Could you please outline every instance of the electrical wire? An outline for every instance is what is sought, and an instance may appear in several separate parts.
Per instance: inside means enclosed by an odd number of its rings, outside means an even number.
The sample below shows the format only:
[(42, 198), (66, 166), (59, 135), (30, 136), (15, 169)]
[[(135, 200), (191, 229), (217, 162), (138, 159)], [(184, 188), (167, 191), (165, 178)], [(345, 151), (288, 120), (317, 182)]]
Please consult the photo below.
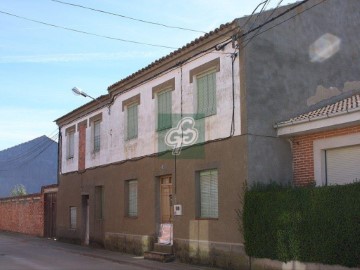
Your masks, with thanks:
[[(216, 45), (203, 50), (196, 53), (190, 56), (182, 61), (175, 64), (164, 71), (162, 71), (143, 81), (130, 88), (122, 90), (121, 93), (122, 94), (127, 92), (133, 88), (137, 86), (141, 85), (161, 75), (165, 72), (169, 72), (180, 65), (194, 61), (199, 58), (209, 53), (212, 51), (216, 50), (216, 47), (220, 45), (222, 47), (227, 45), (232, 42), (233, 38), (229, 38), (217, 44)], [(289, 8), (280, 14), (274, 17), (255, 28), (248, 31), (242, 34), (237, 37), (239, 39), (244, 37), (268, 24), (285, 15), (293, 10), (311, 0), (303, 0), (303, 1)], [(311, 9), (310, 7), (302, 12), (296, 14), (290, 18), (291, 19), (292, 18), (302, 13), (307, 10)], [(279, 25), (289, 20), (289, 19), (287, 19), (286, 20), (278, 24)], [(221, 34), (220, 37), (224, 35), (226, 34)], [(325, 0), (322, 2), (326, 1), (328, 0)], [(273, 26), (271, 29), (274, 28)]]
[[(22, 152), (17, 155), (13, 156), (9, 159), (10, 158), (4, 159), (0, 159), (0, 166), (2, 162), (3, 163), (6, 163), (18, 160), (28, 155), (45, 143), (47, 143), (43, 140), (40, 140), (41, 137), (38, 137), (39, 141), (33, 145), (28, 149), (26, 151)], [(52, 139), (53, 141), (57, 141), (56, 140), (55, 136), (57, 136), (58, 132), (57, 128), (56, 130), (51, 132), (50, 135), (46, 136), (46, 137)], [(10, 149), (7, 149), (3, 151), (7, 151)], [(26, 144), (25, 142), (24, 144)], [(15, 147), (17, 147), (16, 145)]]
[[(177, 68), (178, 66), (183, 64), (192, 62), (205, 55), (211, 53), (215, 51), (217, 46), (225, 47), (227, 45), (232, 42), (233, 38), (228, 38), (223, 41), (213, 46), (198, 52), (179, 62), (169, 67), (165, 70), (161, 71), (146, 79), (126, 89), (122, 89), (120, 93), (113, 95), (110, 102), (104, 106), (111, 106), (114, 102), (117, 97), (130, 91), (134, 88), (142, 85), (149, 81), (166, 74)], [(248, 35), (252, 32), (283, 16), (298, 7), (304, 4), (310, 0), (305, 0), (289, 8), (280, 14), (266, 22), (257, 27), (242, 34), (236, 37), (239, 39)], [(321, 2), (296, 14), (293, 16), (262, 32), (257, 35), (259, 35), (269, 30), (274, 28), (279, 25), (297, 16), (328, 0), (324, 0)], [(219, 37), (226, 35), (227, 33), (223, 34), (220, 34)], [(87, 114), (80, 117), (83, 117), (93, 112), (92, 111)], [(243, 40), (246, 41), (248, 40)], [(95, 108), (98, 109), (100, 108)]]
[(258, 19), (264, 11), (267, 5), (267, 4), (271, 1), (268, 0), (264, 1), (264, 3), (259, 13), (258, 12), (254, 20), (249, 28), (250, 29), (252, 29), (255, 25)]
[(157, 47), (171, 49), (177, 49), (179, 48), (159, 44), (155, 44), (136, 41), (121, 38), (104, 35), (102, 35), (94, 33), (67, 27), (57, 25), (37, 20), (21, 16), (11, 13), (0, 10), (0, 13), (20, 19), (48, 26), (65, 30), (83, 34), (102, 38), (119, 41), (123, 42), (136, 44), (149, 46), (153, 47)]
[(280, 0), (277, 5), (273, 10), (271, 14), (263, 21), (265, 21), (269, 20), (279, 8), (281, 4), (283, 1), (284, 0)]
[(202, 33), (207, 33), (204, 31), (187, 28), (177, 26), (173, 26), (161, 23), (149, 21), (124, 15), (107, 11), (102, 10), (93, 8), (86, 6), (71, 3), (63, 1), (55, 0), (50, 0), (50, 1), (62, 4), (89, 10), (109, 15), (120, 17), (131, 20), (136, 21), (143, 23), (155, 25), (163, 27), (181, 30)]
[[(283, 1), (284, 0), (280, 0), (277, 5), (275, 9), (272, 12), (265, 20), (266, 21), (267, 21), (272, 17)], [(256, 34), (259, 33), (260, 30), (261, 32), (261, 28), (259, 28), (255, 33), (249, 40), (242, 48), (245, 48), (248, 44), (249, 43), (251, 42), (252, 38), (256, 37)]]
[(235, 77), (234, 70), (234, 63), (238, 54), (235, 51), (231, 56), (232, 63), (231, 64), (232, 82), (232, 116), (231, 123), (230, 136), (233, 136), (235, 133), (235, 80), (234, 75)]
[(240, 27), (244, 29), (245, 27), (249, 22), (252, 18), (257, 9), (263, 4), (266, 4), (264, 3), (268, 0), (266, 0), (262, 2), (257, 5), (257, 7), (256, 7), (248, 18), (247, 21)]
[[(240, 39), (248, 35), (253, 32), (257, 31), (259, 29), (283, 16), (302, 5), (311, 0), (304, 0), (289, 8), (283, 12), (267, 21), (256, 27), (252, 29), (251, 29), (244, 33), (237, 36), (235, 37), (238, 39)], [(281, 24), (290, 19), (299, 15), (303, 13), (304, 12), (299, 12), (290, 18), (276, 25), (276, 26)], [(314, 5), (315, 6), (316, 6), (328, 0), (324, 0), (324, 1), (318, 4)], [(225, 42), (224, 46), (228, 44), (233, 41), (231, 41), (226, 43)], [(272, 27), (267, 30), (269, 30), (275, 27)], [(304, 11), (311, 9), (312, 8), (309, 8)], [(264, 30), (262, 33), (265, 32)]]
[(25, 159), (21, 160), (20, 161), (11, 163), (6, 166), (1, 166), (0, 168), (0, 172), (10, 171), (27, 164), (33, 162), (37, 157), (51, 146), (53, 146), (53, 143), (55, 142), (48, 141), (43, 147), (38, 149), (37, 151), (33, 153)]
[(33, 156), (31, 157), (33, 158), (29, 159), (28, 160), (21, 163), (17, 166), (15, 168), (21, 167), (31, 162), (39, 156), (44, 152), (51, 146), (53, 145), (53, 142), (49, 141), (47, 146), (42, 149), (42, 150), (38, 152)]
[[(180, 65), (194, 61), (199, 58), (211, 52), (211, 50), (216, 50), (216, 46), (214, 46), (194, 54), (186, 59), (169, 68), (165, 71), (159, 72), (159, 73), (136, 85), (131, 88), (125, 90), (118, 94), (119, 95), (129, 91), (134, 87), (138, 86), (145, 83), (150, 80), (155, 78), (162, 74), (169, 72)], [(304, 4), (310, 0), (305, 0), (300, 3), (290, 8), (273, 18), (263, 23), (257, 27), (249, 31), (239, 36), (244, 37), (268, 24), (269, 23), (283, 16), (298, 7)], [(256, 35), (257, 36), (276, 27), (305, 12), (328, 0), (323, 0), (323, 1), (308, 8), (273, 26), (261, 32)], [(126, 162), (135, 161), (148, 157), (160, 156), (167, 153), (167, 152), (163, 153), (156, 153), (148, 155), (122, 161), (104, 165), (98, 167), (105, 167), (110, 166), (116, 164), (122, 164)], [(230, 136), (224, 138), (220, 138), (215, 140), (207, 141), (203, 143), (194, 145), (194, 146), (203, 145), (214, 142), (226, 140), (232, 137), (233, 131), (232, 128)], [(231, 41), (226, 43), (226, 40), (221, 43), (217, 44), (217, 46), (221, 44), (225, 46), (230, 43), (233, 39), (226, 39)], [(250, 134), (246, 135), (261, 136), (265, 136), (267, 135)], [(95, 168), (89, 168), (84, 171), (90, 170)], [(112, 103), (116, 97), (114, 95)], [(189, 148), (188, 146), (183, 149)], [(246, 40), (254, 38), (252, 37)], [(239, 48), (240, 53), (241, 48)]]
[(1, 167), (8, 167), (15, 164), (22, 163), (29, 160), (32, 160), (34, 156), (35, 155), (40, 151), (45, 148), (50, 144), (51, 145), (55, 142), (54, 139), (55, 136), (57, 136), (57, 134), (52, 138), (48, 138), (48, 140), (46, 141), (42, 141), (42, 144), (40, 145), (35, 149), (31, 152), (16, 159), (9, 160), (5, 165), (1, 163)]
[[(256, 27), (252, 29), (251, 29), (245, 33), (240, 36), (241, 37), (243, 37), (257, 30), (279, 18), (285, 15), (291, 11), (311, 0), (304, 0), (289, 8), (280, 14), (263, 23)], [(298, 14), (294, 15), (297, 16)]]
[[(41, 140), (41, 142), (36, 144), (29, 149), (22, 153), (22, 154), (10, 159), (4, 160), (1, 161), (0, 166), (0, 171), (8, 171), (25, 163), (29, 161), (35, 160), (33, 159), (38, 156), (39, 152), (43, 152), (43, 150), (48, 148), (48, 147), (54, 143), (58, 135), (59, 134), (55, 134), (54, 136), (50, 138), (48, 136), (46, 142), (45, 140)], [(1, 167), (5, 168), (6, 167), (8, 169), (1, 169)]]
[(286, 22), (303, 13), (329, 0), (324, 0), (310, 7), (298, 12), (294, 15), (283, 21), (278, 23), (267, 29), (262, 31), (255, 35), (249, 38), (244, 40), (245, 41), (247, 41), (254, 38), (255, 37), (260, 35)]

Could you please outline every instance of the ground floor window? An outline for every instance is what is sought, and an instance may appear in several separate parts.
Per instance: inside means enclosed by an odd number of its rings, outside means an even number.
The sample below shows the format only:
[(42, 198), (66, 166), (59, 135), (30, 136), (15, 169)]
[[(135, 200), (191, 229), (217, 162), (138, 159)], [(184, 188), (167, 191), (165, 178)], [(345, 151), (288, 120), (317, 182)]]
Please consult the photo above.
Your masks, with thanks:
[(352, 183), (360, 181), (360, 138), (359, 133), (355, 133), (346, 135), (314, 140), (313, 142), (314, 172), (315, 181), (318, 186), (327, 185), (335, 185)]
[(199, 207), (198, 216), (201, 218), (218, 218), (218, 171), (215, 169), (211, 170), (201, 171), (199, 174), (198, 192), (199, 196)]
[(359, 169), (360, 162), (360, 144), (355, 146), (351, 146), (339, 148), (329, 149), (325, 150), (326, 174), (326, 185), (344, 184), (356, 182), (360, 181), (360, 167)]
[(130, 180), (132, 181), (127, 181), (127, 195), (128, 211), (127, 215), (130, 217), (136, 217), (138, 214), (137, 195), (138, 197), (138, 181), (136, 180)]
[(77, 207), (75, 207), (71, 206), (70, 209), (70, 229), (76, 229), (77, 223)]

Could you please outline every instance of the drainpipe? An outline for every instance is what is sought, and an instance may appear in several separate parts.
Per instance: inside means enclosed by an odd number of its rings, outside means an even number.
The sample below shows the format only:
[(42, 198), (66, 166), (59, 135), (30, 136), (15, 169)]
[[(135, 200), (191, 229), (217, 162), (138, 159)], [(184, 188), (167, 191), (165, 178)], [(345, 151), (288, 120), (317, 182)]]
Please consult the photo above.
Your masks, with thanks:
[(57, 156), (58, 160), (57, 161), (57, 185), (59, 185), (59, 181), (61, 170), (62, 169), (61, 166), (61, 162), (62, 158), (61, 154), (62, 138), (61, 129), (59, 126), (58, 139)]

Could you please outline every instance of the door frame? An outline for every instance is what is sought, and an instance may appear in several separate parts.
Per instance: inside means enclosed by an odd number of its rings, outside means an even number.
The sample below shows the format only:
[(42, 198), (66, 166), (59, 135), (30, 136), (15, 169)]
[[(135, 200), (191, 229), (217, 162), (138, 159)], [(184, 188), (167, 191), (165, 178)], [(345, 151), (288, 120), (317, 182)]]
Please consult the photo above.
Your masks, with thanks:
[[(172, 202), (173, 190), (172, 175), (164, 175), (159, 177), (159, 194), (160, 212), (160, 224), (165, 223), (173, 223), (173, 215), (172, 206), (173, 206)], [(162, 214), (163, 210), (162, 203), (162, 187), (164, 187), (165, 186), (170, 187), (170, 197), (169, 201), (170, 205), (169, 207), (170, 211), (170, 218), (169, 222), (162, 222)], [(165, 179), (170, 179), (169, 183), (166, 183), (164, 184), (161, 182)]]
[(56, 206), (57, 200), (57, 192), (47, 192), (49, 193), (44, 193), (44, 236), (48, 238), (52, 238), (56, 237), (56, 216), (57, 204)]
[(89, 203), (89, 195), (87, 194), (85, 194), (81, 196), (82, 206), (82, 223), (81, 227), (82, 237), (81, 237), (83, 246), (84, 245), (89, 245), (90, 227), (89, 229), (90, 225), (89, 208), (90, 208)]

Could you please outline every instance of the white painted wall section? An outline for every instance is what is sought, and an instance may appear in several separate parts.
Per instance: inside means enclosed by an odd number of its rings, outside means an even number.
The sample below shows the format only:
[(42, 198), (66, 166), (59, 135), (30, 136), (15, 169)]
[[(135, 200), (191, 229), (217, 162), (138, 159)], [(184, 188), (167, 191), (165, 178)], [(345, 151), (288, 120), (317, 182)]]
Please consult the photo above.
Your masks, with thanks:
[[(100, 151), (96, 153), (92, 153), (92, 127), (89, 122), (86, 131), (86, 168), (98, 166), (156, 153), (158, 148), (158, 134), (156, 130), (156, 119), (157, 115), (156, 98), (152, 99), (152, 87), (156, 86), (175, 77), (175, 89), (172, 93), (172, 113), (180, 114), (181, 110), (181, 99), (183, 114), (191, 114), (196, 113), (196, 79), (190, 84), (189, 71), (220, 56), (220, 71), (216, 73), (216, 88), (217, 110), (216, 114), (205, 118), (205, 140), (208, 141), (228, 137), (230, 134), (233, 110), (232, 87), (232, 59), (228, 53), (233, 53), (233, 49), (229, 43), (224, 51), (208, 53), (184, 65), (157, 77), (124, 93), (117, 96), (111, 108), (111, 114), (109, 114), (107, 108), (103, 108), (77, 120), (61, 129), (63, 135), (62, 146), (62, 173), (72, 172), (78, 170), (78, 156), (79, 134), (77, 130), (75, 133), (75, 147), (74, 158), (70, 160), (66, 160), (66, 146), (65, 129), (102, 112), (101, 133), (101, 144)], [(122, 102), (138, 94), (142, 95), (138, 109), (138, 138), (129, 141), (125, 140), (126, 132), (126, 110), (122, 111)], [(238, 56), (234, 63), (235, 105), (234, 111), (235, 119), (235, 136), (240, 135), (241, 126), (240, 119), (240, 88), (239, 63)]]

